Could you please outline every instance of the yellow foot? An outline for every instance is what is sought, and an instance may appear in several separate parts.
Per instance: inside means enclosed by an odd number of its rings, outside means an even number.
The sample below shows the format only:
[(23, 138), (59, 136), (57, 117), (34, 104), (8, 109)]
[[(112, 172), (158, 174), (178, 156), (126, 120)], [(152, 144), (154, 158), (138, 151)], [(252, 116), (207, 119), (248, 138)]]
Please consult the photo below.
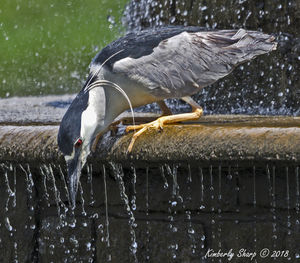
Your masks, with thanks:
[(149, 123), (145, 124), (128, 126), (126, 128), (126, 132), (128, 132), (134, 130), (134, 131), (138, 130), (138, 131), (134, 133), (127, 151), (130, 153), (137, 138), (143, 133), (147, 130), (152, 128), (157, 130), (162, 129), (163, 129), (163, 123), (160, 119), (162, 118), (158, 118), (158, 119)]
[(202, 108), (195, 108), (193, 112), (189, 113), (180, 114), (168, 116), (163, 116), (152, 122), (145, 124), (129, 126), (126, 128), (126, 132), (128, 132), (134, 130), (134, 131), (138, 130), (138, 131), (134, 133), (129, 146), (128, 148), (128, 152), (130, 153), (137, 138), (147, 130), (151, 128), (158, 130), (162, 130), (164, 125), (167, 124), (190, 120), (195, 120), (200, 118), (203, 112)]

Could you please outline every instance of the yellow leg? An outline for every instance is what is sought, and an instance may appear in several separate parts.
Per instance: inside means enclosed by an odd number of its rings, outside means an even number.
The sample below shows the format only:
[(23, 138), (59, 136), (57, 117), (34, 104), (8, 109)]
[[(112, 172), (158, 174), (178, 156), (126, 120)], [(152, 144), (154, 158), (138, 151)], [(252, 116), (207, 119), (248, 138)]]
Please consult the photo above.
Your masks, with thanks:
[(178, 114), (169, 116), (163, 116), (154, 121), (151, 122), (146, 124), (139, 125), (129, 126), (126, 128), (126, 132), (133, 130), (135, 130), (133, 131), (140, 130), (134, 133), (132, 139), (128, 148), (128, 152), (132, 152), (131, 151), (136, 140), (139, 136), (147, 130), (151, 128), (158, 130), (158, 129), (162, 129), (165, 124), (177, 123), (178, 122), (192, 120), (196, 120), (200, 118), (203, 113), (203, 111), (201, 107), (191, 107), (193, 108), (193, 112), (189, 113)]

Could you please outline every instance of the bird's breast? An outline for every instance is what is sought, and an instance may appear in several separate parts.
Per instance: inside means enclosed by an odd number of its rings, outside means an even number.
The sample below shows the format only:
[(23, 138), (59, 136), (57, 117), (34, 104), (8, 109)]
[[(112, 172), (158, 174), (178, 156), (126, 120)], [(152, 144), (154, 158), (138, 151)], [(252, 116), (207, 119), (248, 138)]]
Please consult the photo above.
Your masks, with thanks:
[[(135, 79), (125, 74), (119, 73), (115, 73), (105, 68), (105, 72), (103, 74), (103, 78), (116, 84), (124, 91), (130, 100), (133, 107), (137, 107), (143, 105), (149, 104), (162, 99), (163, 98), (155, 96), (151, 92), (151, 86), (150, 88), (151, 83), (147, 83), (146, 78), (145, 80)], [(118, 91), (112, 87), (107, 87), (105, 91), (109, 97), (108, 102), (113, 97), (119, 101), (119, 104), (124, 104), (128, 107), (128, 103), (122, 94)]]

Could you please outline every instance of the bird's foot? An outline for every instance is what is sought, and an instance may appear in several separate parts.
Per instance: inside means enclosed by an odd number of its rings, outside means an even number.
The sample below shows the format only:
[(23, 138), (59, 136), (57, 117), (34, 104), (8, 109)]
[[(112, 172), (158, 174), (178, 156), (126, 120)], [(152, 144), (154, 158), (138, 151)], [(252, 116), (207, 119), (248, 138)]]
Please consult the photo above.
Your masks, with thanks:
[(157, 130), (162, 130), (164, 125), (166, 124), (177, 123), (182, 121), (195, 120), (200, 118), (203, 113), (202, 107), (198, 106), (200, 107), (194, 107), (193, 112), (174, 115), (168, 116), (163, 116), (152, 122), (145, 124), (129, 126), (126, 128), (126, 132), (132, 131), (132, 130), (136, 131), (133, 135), (129, 146), (127, 152), (131, 153), (134, 144), (137, 138), (147, 130), (151, 128), (153, 128)]
[(132, 131), (132, 130), (136, 132), (134, 133), (129, 146), (127, 152), (131, 153), (134, 144), (137, 138), (149, 129), (162, 130), (164, 125), (164, 121), (163, 117), (161, 117), (156, 120), (146, 124), (136, 125), (127, 126), (126, 128), (126, 132)]
[(126, 127), (126, 132), (135, 131), (137, 131), (145, 128), (145, 130), (152, 128), (157, 129), (155, 130), (162, 129), (163, 129), (163, 124), (162, 119), (161, 121), (159, 117), (157, 120), (144, 124), (136, 125), (130, 125)]

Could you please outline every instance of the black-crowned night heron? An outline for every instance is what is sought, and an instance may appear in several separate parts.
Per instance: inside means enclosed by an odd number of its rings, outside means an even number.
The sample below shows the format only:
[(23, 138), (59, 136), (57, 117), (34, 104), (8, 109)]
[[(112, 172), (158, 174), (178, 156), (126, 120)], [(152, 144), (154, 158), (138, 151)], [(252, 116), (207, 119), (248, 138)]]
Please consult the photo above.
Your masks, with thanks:
[(131, 107), (136, 107), (150, 103), (157, 102), (162, 109), (164, 113), (170, 112), (164, 102), (165, 99), (174, 98), (180, 98), (192, 106), (192, 113), (164, 116), (148, 124), (127, 127), (127, 131), (137, 129), (127, 150), (131, 151), (135, 140), (146, 130), (152, 127), (156, 129), (160, 128), (166, 123), (173, 123), (186, 120), (197, 119), (202, 115), (202, 109), (190, 96), (196, 93), (204, 87), (211, 84), (230, 73), (236, 66), (257, 56), (276, 49), (274, 37), (260, 32), (241, 30), (204, 31), (197, 27), (166, 27), (161, 28), (129, 33), (125, 36), (111, 43), (98, 53), (91, 63), (89, 76), (85, 84), (68, 109), (62, 120), (58, 135), (58, 144), (65, 157), (68, 169), (69, 188), (72, 205), (75, 207), (76, 194), (81, 170), (84, 165), (94, 143), (95, 146), (99, 134), (103, 134), (118, 115)]

